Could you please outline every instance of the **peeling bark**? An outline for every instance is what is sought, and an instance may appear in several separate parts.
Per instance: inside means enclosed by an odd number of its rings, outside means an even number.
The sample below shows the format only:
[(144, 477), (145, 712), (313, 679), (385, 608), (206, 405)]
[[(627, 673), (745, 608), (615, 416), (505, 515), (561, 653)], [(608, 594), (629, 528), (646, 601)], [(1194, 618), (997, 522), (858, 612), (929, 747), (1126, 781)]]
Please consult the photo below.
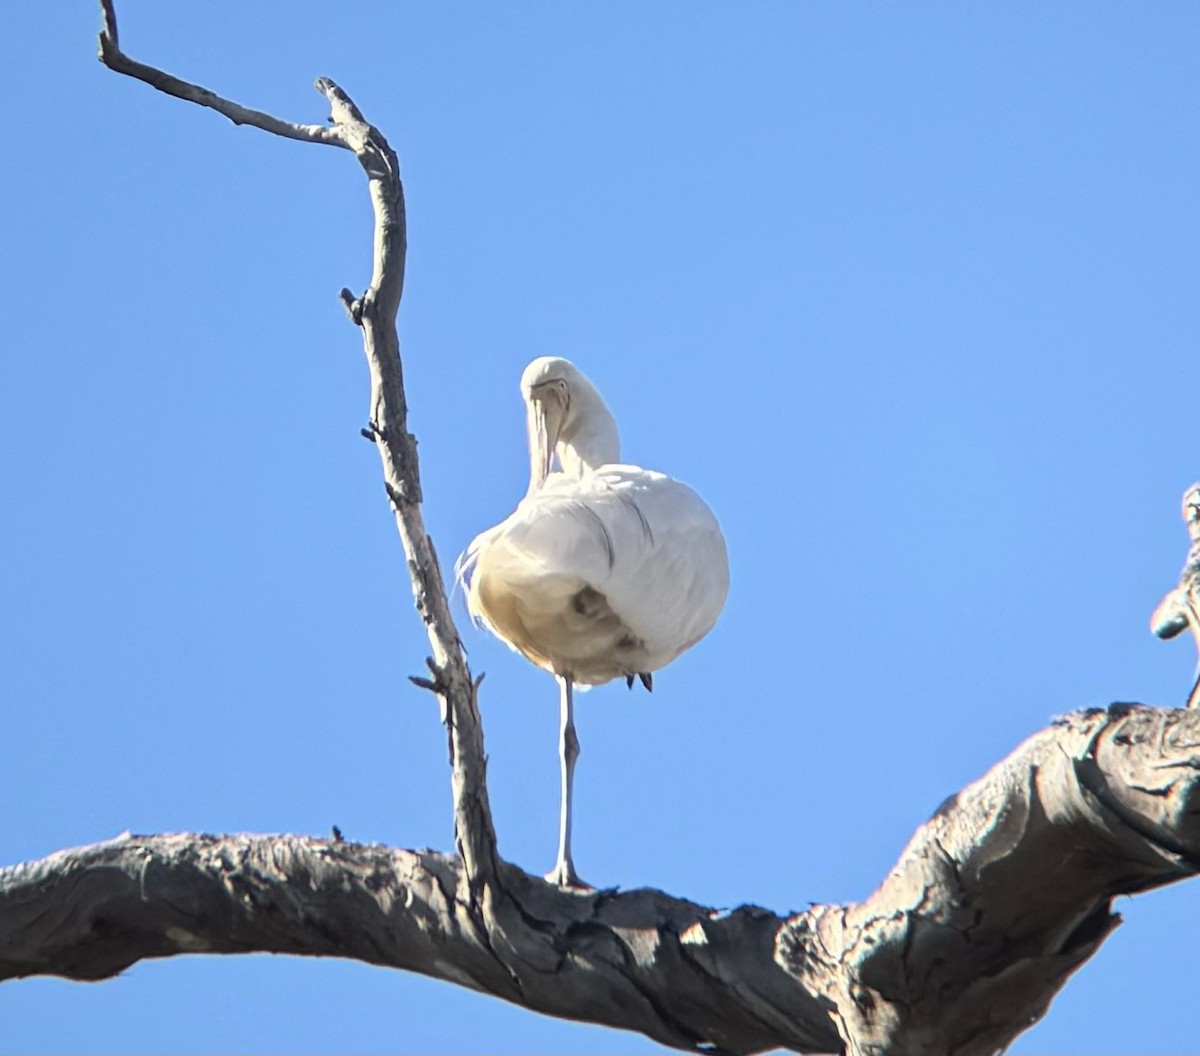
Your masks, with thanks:
[(1053, 996), (1120, 922), (1111, 899), (1193, 876), (1200, 862), (1200, 711), (1162, 711), (1131, 704), (1071, 714), (1036, 735), (942, 807), (919, 829), (879, 889), (860, 904), (818, 905), (787, 919), (752, 905), (724, 913), (652, 890), (565, 892), (499, 859), (488, 801), (477, 688), (463, 657), (433, 547), (423, 527), (416, 445), (409, 432), (395, 319), (403, 287), (405, 240), (404, 198), (395, 153), (332, 80), (316, 81), (331, 106), (332, 126), (288, 124), (127, 58), (119, 49), (113, 2), (104, 0), (100, 59), (113, 70), (267, 132), (352, 150), (365, 171), (376, 218), (372, 282), (361, 297), (341, 291), (351, 321), (361, 328), (371, 377), (371, 415), (365, 433), (379, 449), (386, 488), (412, 576), (415, 604), (430, 634), (430, 677), (413, 679), (438, 695), (448, 736), (456, 833), (455, 856), (293, 836), (129, 835), (0, 870), (0, 980), (43, 974), (90, 980), (108, 978), (141, 959), (196, 953), (268, 952), (345, 957), (421, 973), (503, 997), (537, 1012), (635, 1030), (665, 1044), (695, 1051), (748, 1053), (779, 1047), (802, 1052), (983, 1054), (998, 1051), (1044, 1014)]
[(1065, 716), (944, 804), (916, 834), (880, 888), (860, 904), (818, 905), (788, 919), (749, 905), (726, 913), (653, 890), (568, 892), (500, 861), (481, 898), (472, 892), (459, 857), (290, 836), (127, 836), (0, 871), (0, 979), (44, 973), (88, 980), (114, 975), (139, 959), (191, 953), (270, 952), (345, 957), (410, 970), (487, 992), (543, 1013), (634, 1030), (665, 1044), (696, 1051), (749, 1053), (779, 1047), (805, 1052), (986, 1054), (998, 1051), (1043, 1015), (1056, 992), (1120, 922), (1111, 900), (1195, 875), (1200, 854), (1200, 712), (1117, 706)]

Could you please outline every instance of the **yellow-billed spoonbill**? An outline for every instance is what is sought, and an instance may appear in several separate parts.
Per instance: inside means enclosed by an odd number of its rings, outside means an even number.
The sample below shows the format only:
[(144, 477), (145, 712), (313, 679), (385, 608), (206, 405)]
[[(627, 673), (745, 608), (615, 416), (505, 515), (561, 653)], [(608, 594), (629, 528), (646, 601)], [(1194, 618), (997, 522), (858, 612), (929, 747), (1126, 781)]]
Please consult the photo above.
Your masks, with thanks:
[[(1191, 543), (1178, 585), (1165, 596), (1156, 608), (1151, 618), (1151, 630), (1161, 638), (1169, 640), (1190, 627), (1200, 652), (1200, 483), (1195, 483), (1184, 492), (1182, 503), (1182, 515), (1188, 530)], [(1200, 666), (1197, 667), (1197, 675), (1187, 701), (1188, 708), (1200, 705)]]
[(467, 604), (473, 617), (534, 664), (554, 674), (560, 686), (561, 807), (557, 863), (546, 879), (565, 887), (586, 888), (575, 870), (571, 853), (572, 776), (579, 748), (574, 726), (573, 685), (592, 686), (623, 677), (631, 687), (636, 676), (650, 690), (651, 676), (697, 642), (714, 626), (726, 598), (729, 576), (726, 546), (715, 515), (690, 487), (662, 473), (620, 463), (617, 424), (594, 386), (576, 366), (562, 358), (544, 357), (534, 360), (523, 373), (520, 388), (526, 404), (531, 470), (528, 492), (510, 517), (475, 538), (460, 561), (459, 574), (467, 585)]

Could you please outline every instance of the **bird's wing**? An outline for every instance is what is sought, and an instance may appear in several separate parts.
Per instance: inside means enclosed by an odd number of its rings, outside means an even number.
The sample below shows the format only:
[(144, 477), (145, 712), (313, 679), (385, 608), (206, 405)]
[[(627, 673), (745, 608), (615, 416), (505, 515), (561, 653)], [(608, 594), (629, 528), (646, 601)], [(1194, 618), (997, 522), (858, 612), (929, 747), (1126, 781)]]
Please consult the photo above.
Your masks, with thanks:
[[(635, 467), (613, 465), (581, 477), (553, 473), (538, 491), (526, 497), (508, 519), (474, 539), (459, 565), (459, 574), (467, 584), (468, 605), (473, 615), (491, 627), (473, 573), (481, 558), (492, 592), (520, 598), (523, 608), (549, 611), (564, 607), (584, 587), (598, 592), (632, 635), (645, 644), (646, 671), (659, 669), (701, 638), (713, 627), (728, 590), (728, 561), (723, 537), (713, 514), (692, 489), (664, 475)], [(503, 638), (513, 636), (493, 627)]]
[(573, 600), (587, 587), (600, 591), (615, 561), (615, 543), (605, 519), (581, 493), (579, 478), (552, 473), (538, 490), (526, 497), (508, 518), (474, 539), (456, 567), (458, 579), (465, 584), (468, 608), (473, 618), (534, 662), (547, 667), (560, 631), (570, 635), (572, 628), (558, 624), (571, 616)]
[(595, 508), (603, 517), (613, 539), (614, 562), (601, 589), (615, 612), (646, 644), (647, 652), (657, 657), (652, 670), (662, 666), (704, 636), (715, 623), (725, 601), (729, 583), (728, 558), (723, 536), (713, 512), (689, 486), (662, 474), (630, 466), (607, 466), (597, 473), (593, 482)]
[(1155, 609), (1150, 620), (1151, 631), (1157, 636), (1163, 639), (1171, 639), (1189, 627), (1188, 611), (1188, 594), (1186, 585), (1181, 584), (1166, 594)]
[(468, 578), (482, 551), (498, 547), (511, 554), (512, 562), (519, 565), (530, 576), (550, 576), (567, 575), (594, 584), (603, 578), (615, 560), (614, 543), (607, 518), (590, 497), (580, 491), (577, 480), (561, 474), (552, 474), (540, 489), (524, 499), (506, 520), (473, 539), (462, 562)]

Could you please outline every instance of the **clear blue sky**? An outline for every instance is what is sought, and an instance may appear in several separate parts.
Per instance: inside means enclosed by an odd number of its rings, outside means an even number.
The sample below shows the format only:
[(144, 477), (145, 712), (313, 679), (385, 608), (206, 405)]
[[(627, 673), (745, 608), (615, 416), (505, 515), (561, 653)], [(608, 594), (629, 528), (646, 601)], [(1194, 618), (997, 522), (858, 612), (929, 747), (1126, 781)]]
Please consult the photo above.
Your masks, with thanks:
[[(401, 153), (410, 217), (409, 282), (399, 324), (431, 530), (445, 563), (521, 497), (527, 468), (517, 378), (534, 355), (565, 354), (589, 372), (619, 418), (627, 459), (688, 480), (718, 511), (728, 538), (734, 586), (710, 638), (656, 677), (653, 697), (610, 685), (580, 699), (576, 862), (593, 883), (652, 886), (718, 906), (753, 901), (781, 911), (868, 895), (931, 810), (1063, 711), (1120, 700), (1180, 704), (1191, 684), (1193, 646), (1152, 639), (1147, 614), (1176, 577), (1187, 544), (1177, 501), (1200, 471), (1196, 431), (1200, 264), (1199, 7), (1190, 3), (834, 4), (122, 3), (122, 42), (130, 54), (289, 120), (324, 121), (315, 75), (338, 79)], [(434, 699), (406, 682), (427, 654), (372, 450), (357, 434), (367, 415), (367, 372), (336, 293), (367, 281), (371, 213), (353, 157), (243, 129), (104, 70), (95, 59), (94, 4), (18, 4), (0, 44), (8, 91), (1, 270), (8, 305), (0, 380), (3, 817), (0, 864), (132, 831), (329, 832), (406, 847), (451, 848), (448, 770)], [(356, 964), (259, 956), (146, 962), (102, 985), (40, 980), (0, 985), (0, 1048), (11, 1050), (647, 1052), (642, 1037), (545, 1019), (450, 985)], [(1126, 922), (1014, 1052), (1195, 1051), (1199, 885), (1120, 901)], [(462, 620), (473, 668), (487, 672), (482, 705), (501, 853), (536, 873), (553, 864), (557, 805), (556, 698), (552, 680)]]

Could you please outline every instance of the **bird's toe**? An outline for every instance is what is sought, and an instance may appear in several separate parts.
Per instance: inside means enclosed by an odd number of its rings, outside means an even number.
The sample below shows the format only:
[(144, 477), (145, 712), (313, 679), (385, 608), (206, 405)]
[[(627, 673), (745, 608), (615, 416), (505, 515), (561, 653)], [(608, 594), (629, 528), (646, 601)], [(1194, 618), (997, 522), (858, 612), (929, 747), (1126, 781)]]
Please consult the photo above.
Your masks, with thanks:
[(569, 863), (559, 863), (555, 868), (545, 875), (545, 880), (562, 889), (582, 893), (594, 892), (595, 888), (581, 879)]

